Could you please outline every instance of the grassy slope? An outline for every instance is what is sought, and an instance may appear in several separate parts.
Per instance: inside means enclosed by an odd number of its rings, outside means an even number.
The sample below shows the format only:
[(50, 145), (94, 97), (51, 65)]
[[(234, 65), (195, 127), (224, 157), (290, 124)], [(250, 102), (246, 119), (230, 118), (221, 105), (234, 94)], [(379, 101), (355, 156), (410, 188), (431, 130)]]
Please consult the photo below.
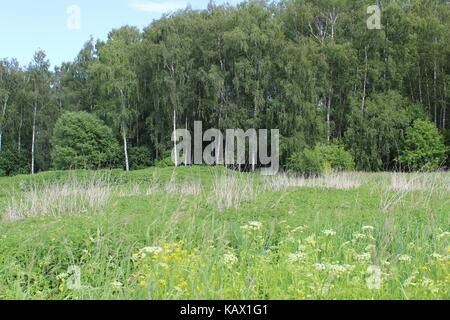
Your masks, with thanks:
[[(122, 192), (115, 192), (102, 213), (87, 213), (80, 215), (28, 219), (12, 222), (0, 221), (0, 298), (48, 298), (52, 299), (131, 298), (143, 299), (208, 298), (246, 299), (364, 298), (404, 299), (409, 298), (448, 298), (448, 237), (450, 204), (448, 192), (415, 191), (405, 193), (385, 190), (381, 185), (391, 178), (386, 174), (365, 175), (365, 184), (358, 188), (347, 190), (316, 188), (291, 188), (286, 191), (263, 191), (237, 207), (221, 210), (217, 208), (212, 186), (216, 178), (224, 174), (224, 170), (196, 167), (177, 169), (149, 169), (126, 174), (120, 171), (108, 172), (110, 179)], [(0, 216), (12, 195), (26, 191), (29, 186), (67, 180), (74, 173), (52, 172), (29, 177), (0, 178)], [(161, 191), (145, 196), (133, 190), (136, 184), (166, 183), (171, 180), (186, 186), (201, 181), (202, 192), (194, 195)], [(382, 271), (382, 284), (380, 290), (367, 289), (368, 267), (376, 264)], [(82, 288), (71, 290), (66, 272), (69, 265), (80, 265)], [(158, 256), (143, 254), (132, 259), (133, 254), (148, 246), (161, 246), (165, 251)], [(247, 230), (241, 229), (250, 221), (262, 222), (262, 229)], [(77, 179), (83, 179), (93, 175), (88, 172), (76, 172)], [(361, 231), (362, 226), (374, 226), (374, 231)], [(439, 178), (448, 185), (449, 176), (444, 174)], [(259, 185), (260, 181), (254, 176), (252, 184)], [(336, 231), (326, 236), (324, 230)], [(384, 204), (396, 199), (383, 210)]]

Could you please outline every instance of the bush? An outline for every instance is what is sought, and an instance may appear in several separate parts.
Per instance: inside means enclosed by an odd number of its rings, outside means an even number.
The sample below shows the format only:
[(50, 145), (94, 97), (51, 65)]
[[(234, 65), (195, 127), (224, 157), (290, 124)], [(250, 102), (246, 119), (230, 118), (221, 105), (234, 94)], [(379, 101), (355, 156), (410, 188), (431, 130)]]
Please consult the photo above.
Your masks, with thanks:
[(330, 145), (322, 145), (315, 148), (319, 148), (319, 152), (325, 161), (329, 163), (333, 171), (350, 171), (355, 169), (355, 163), (353, 158), (351, 154), (345, 150), (343, 146), (339, 144), (335, 143)]
[(131, 169), (136, 170), (143, 169), (151, 166), (152, 165), (151, 154), (149, 149), (141, 146), (142, 147), (135, 147), (129, 148), (128, 153), (129, 157), (130, 167)]
[(159, 168), (163, 168), (170, 167), (174, 166), (174, 164), (171, 156), (167, 156), (157, 162), (156, 162), (155, 166)]
[(52, 155), (53, 164), (54, 168), (59, 170), (70, 169), (89, 169), (110, 168), (114, 166), (116, 156), (119, 151), (119, 146), (110, 128), (105, 125), (102, 121), (93, 115), (85, 112), (69, 112), (62, 115), (58, 120), (55, 126), (52, 141), (53, 150)]
[(10, 176), (20, 174), (25, 174), (30, 172), (30, 162), (27, 157), (25, 153), (18, 153), (17, 151), (9, 149), (3, 149), (0, 153), (0, 176)]
[(309, 148), (305, 148), (303, 152), (296, 153), (292, 156), (290, 158), (288, 162), (288, 170), (295, 172), (300, 173), (306, 176), (315, 176), (333, 171), (342, 171), (353, 170), (355, 166), (354, 161), (350, 153), (345, 150), (340, 144), (333, 144), (331, 145), (318, 145), (313, 149)]
[(438, 129), (432, 122), (424, 120), (416, 120), (412, 127), (408, 128), (406, 132), (406, 137), (403, 149), (399, 158), (398, 159), (401, 165), (410, 170), (434, 171), (440, 166), (444, 164), (447, 156), (447, 149), (445, 145), (443, 136), (440, 134)]
[(289, 158), (288, 163), (288, 168), (289, 170), (297, 173), (301, 173), (307, 176), (314, 176), (318, 175), (322, 173), (324, 169), (323, 159), (321, 159), (320, 155), (316, 149), (304, 148), (303, 152), (299, 152), (295, 153)]

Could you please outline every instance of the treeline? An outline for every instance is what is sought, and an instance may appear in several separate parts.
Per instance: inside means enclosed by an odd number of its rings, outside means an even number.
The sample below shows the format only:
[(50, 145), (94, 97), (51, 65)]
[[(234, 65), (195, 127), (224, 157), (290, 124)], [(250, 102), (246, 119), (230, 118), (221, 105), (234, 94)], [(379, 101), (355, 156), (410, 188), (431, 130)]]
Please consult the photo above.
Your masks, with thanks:
[(245, 2), (235, 7), (210, 4), (206, 10), (198, 11), (187, 9), (154, 21), (142, 32), (130, 26), (111, 31), (106, 41), (88, 41), (74, 61), (57, 67), (52, 71), (44, 52), (38, 50), (29, 66), (23, 68), (14, 60), (1, 60), (0, 65), (0, 174), (28, 173), (52, 169), (52, 136), (56, 121), (66, 111), (83, 111), (94, 114), (110, 128), (120, 146), (115, 166), (135, 168), (147, 157), (155, 161), (166, 157), (171, 149), (171, 137), (174, 119), (177, 127), (192, 129), (194, 121), (203, 121), (204, 128), (279, 128), (281, 135), (282, 165), (286, 165), (292, 155), (317, 145), (337, 142), (351, 153), (358, 170), (396, 170), (407, 131), (417, 119), (428, 119), (439, 129), (449, 146), (450, 62), (450, 7), (445, 0), (393, 0), (376, 1), (381, 9), (381, 29), (369, 29), (367, 9), (375, 0), (288, 0), (275, 3), (260, 1)]

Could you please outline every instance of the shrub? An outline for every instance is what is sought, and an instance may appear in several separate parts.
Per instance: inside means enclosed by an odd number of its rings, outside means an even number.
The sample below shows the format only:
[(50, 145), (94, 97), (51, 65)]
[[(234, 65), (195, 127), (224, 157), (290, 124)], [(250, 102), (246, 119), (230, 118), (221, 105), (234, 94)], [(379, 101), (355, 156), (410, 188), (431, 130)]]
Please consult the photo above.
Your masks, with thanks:
[(301, 173), (307, 176), (316, 176), (324, 172), (324, 163), (317, 149), (304, 148), (303, 152), (299, 152), (295, 153), (289, 158), (288, 163), (288, 169), (294, 172)]
[(17, 151), (9, 149), (3, 149), (0, 153), (0, 176), (10, 176), (20, 174), (25, 174), (30, 172), (30, 164), (25, 153), (18, 153)]
[(152, 164), (151, 154), (149, 149), (145, 147), (141, 146), (142, 147), (135, 147), (129, 148), (128, 152), (129, 158), (130, 166), (133, 170), (137, 170), (146, 168), (151, 166)]
[(163, 168), (170, 167), (174, 166), (174, 164), (171, 156), (167, 156), (157, 162), (156, 162), (155, 166), (159, 168)]
[(119, 146), (110, 128), (105, 125), (102, 121), (93, 115), (85, 112), (69, 112), (62, 115), (57, 122), (55, 126), (52, 141), (53, 150), (52, 155), (53, 165), (55, 169), (63, 170), (66, 169), (91, 169), (106, 168), (114, 166), (116, 156), (119, 151)]
[(326, 162), (328, 162), (331, 167), (332, 171), (349, 171), (354, 170), (355, 166), (354, 160), (351, 154), (347, 151), (346, 151), (342, 145), (336, 143), (329, 145), (322, 145), (318, 147), (320, 153)]
[(444, 138), (439, 132), (436, 126), (432, 122), (424, 120), (416, 120), (412, 127), (408, 128), (406, 132), (406, 137), (403, 149), (399, 158), (398, 159), (401, 165), (405, 166), (410, 170), (415, 170), (434, 171), (445, 162), (447, 155), (447, 149), (444, 143)]
[(344, 171), (353, 170), (355, 166), (353, 158), (350, 153), (345, 150), (340, 144), (333, 144), (329, 145), (317, 145), (314, 149), (306, 148), (302, 152), (296, 153), (288, 160), (288, 169), (291, 171), (303, 174), (307, 176), (316, 176), (325, 173), (329, 173), (333, 171)]

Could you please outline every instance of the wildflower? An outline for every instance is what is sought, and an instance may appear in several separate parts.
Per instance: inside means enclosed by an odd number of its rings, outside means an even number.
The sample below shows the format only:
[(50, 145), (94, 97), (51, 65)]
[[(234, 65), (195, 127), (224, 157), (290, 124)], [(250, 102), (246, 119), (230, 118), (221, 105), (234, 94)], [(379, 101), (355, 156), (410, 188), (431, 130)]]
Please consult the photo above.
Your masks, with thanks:
[(59, 274), (56, 276), (57, 280), (62, 280), (66, 279), (69, 275), (66, 273), (63, 273)]
[(367, 236), (365, 234), (357, 233), (353, 233), (353, 240), (361, 240), (366, 238)]
[(443, 261), (444, 260), (444, 256), (440, 254), (436, 253), (434, 253), (430, 256), (433, 258), (439, 261)]
[(372, 226), (363, 226), (362, 229), (362, 231), (366, 232), (370, 232), (374, 231), (375, 228)]
[(294, 263), (299, 262), (305, 259), (306, 258), (306, 254), (302, 252), (296, 252), (298, 253), (293, 253), (289, 254), (288, 258), (287, 259), (289, 263)]
[(241, 229), (244, 231), (250, 232), (254, 232), (262, 230), (263, 226), (262, 223), (255, 221), (250, 221), (249, 223), (243, 226), (241, 226)]
[(232, 253), (228, 253), (223, 256), (223, 262), (226, 267), (231, 268), (238, 263), (238, 259), (237, 256)]
[(450, 232), (446, 231), (438, 235), (438, 238), (441, 239), (445, 238), (450, 237)]
[(140, 253), (141, 253), (153, 255), (157, 255), (161, 253), (164, 250), (160, 247), (146, 247), (142, 249), (141, 248)]
[(113, 281), (111, 284), (111, 288), (112, 287), (114, 291), (118, 291), (122, 289), (123, 285), (121, 282), (117, 281)]
[(315, 235), (310, 235), (312, 236), (307, 237), (305, 240), (306, 243), (311, 246), (315, 246), (316, 244)]
[(399, 261), (406, 263), (410, 263), (412, 260), (411, 256), (407, 255), (400, 255), (399, 257)]
[(326, 236), (330, 236), (329, 237), (336, 235), (336, 231), (329, 229), (331, 230), (325, 230), (321, 232)]
[(159, 280), (159, 284), (160, 286), (164, 286), (168, 283), (164, 280)]
[(337, 276), (339, 276), (352, 271), (355, 269), (355, 266), (351, 265), (332, 264), (331, 264), (329, 267), (331, 273)]
[(322, 271), (326, 270), (327, 266), (324, 264), (320, 263), (316, 263), (315, 266), (316, 270), (321, 271)]
[(360, 263), (366, 263), (370, 261), (371, 259), (371, 254), (366, 252), (366, 253), (361, 254), (357, 255), (356, 256), (357, 261)]

